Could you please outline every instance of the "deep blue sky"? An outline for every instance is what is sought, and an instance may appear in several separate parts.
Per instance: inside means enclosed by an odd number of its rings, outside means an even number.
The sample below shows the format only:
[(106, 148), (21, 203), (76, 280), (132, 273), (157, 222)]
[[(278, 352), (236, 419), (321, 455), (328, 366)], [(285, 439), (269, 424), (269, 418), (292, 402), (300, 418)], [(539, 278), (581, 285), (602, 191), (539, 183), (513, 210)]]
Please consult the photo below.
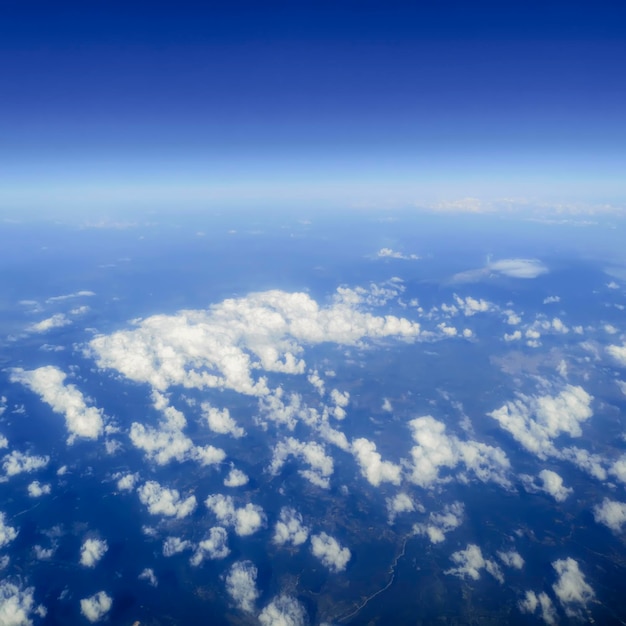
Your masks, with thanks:
[(36, 3), (18, 0), (2, 3), (0, 25), (0, 210), (140, 206), (299, 203), (311, 205), (405, 205), (467, 198), (521, 197), (550, 202), (620, 203), (626, 199), (626, 15), (625, 3), (325, 2), (224, 2), (220, 4), (88, 2)]

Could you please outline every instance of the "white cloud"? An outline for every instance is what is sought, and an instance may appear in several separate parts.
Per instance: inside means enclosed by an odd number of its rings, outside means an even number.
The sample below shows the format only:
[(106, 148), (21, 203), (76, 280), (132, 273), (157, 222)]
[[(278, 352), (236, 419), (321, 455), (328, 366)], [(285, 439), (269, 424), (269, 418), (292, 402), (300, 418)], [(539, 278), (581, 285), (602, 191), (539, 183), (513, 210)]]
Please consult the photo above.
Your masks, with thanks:
[(276, 444), (273, 453), (272, 460), (268, 469), (272, 475), (277, 475), (280, 471), (289, 457), (292, 456), (300, 459), (306, 463), (310, 469), (298, 471), (298, 473), (315, 485), (324, 488), (329, 488), (329, 479), (334, 470), (333, 458), (328, 456), (323, 445), (312, 441), (301, 442), (291, 436)]
[(2, 465), (4, 472), (8, 477), (23, 473), (30, 473), (38, 470), (46, 466), (50, 460), (48, 456), (42, 456), (30, 455), (14, 450), (3, 458)]
[(15, 539), (18, 535), (18, 531), (14, 527), (10, 526), (6, 523), (6, 516), (4, 512), (0, 512), (0, 548), (5, 546)]
[(192, 547), (192, 544), (188, 540), (184, 540), (175, 536), (171, 536), (167, 537), (163, 544), (162, 550), (164, 557), (170, 557), (180, 553)]
[(581, 572), (577, 561), (571, 558), (560, 559), (552, 563), (552, 565), (559, 577), (557, 581), (552, 587), (556, 595), (564, 609), (567, 616), (575, 618), (582, 617), (581, 609), (586, 607), (587, 604), (594, 598), (595, 594), (591, 587), (585, 580), (583, 573)]
[(533, 591), (529, 590), (526, 591), (524, 599), (519, 602), (518, 606), (523, 613), (528, 613), (532, 614), (539, 610), (542, 619), (550, 626), (557, 623), (557, 617), (555, 609), (551, 599), (544, 591), (537, 594)]
[(72, 323), (63, 313), (59, 313), (33, 324), (27, 327), (26, 331), (30, 333), (44, 333), (56, 328), (60, 328), (71, 324)]
[(231, 416), (227, 408), (220, 410), (205, 402), (201, 406), (205, 420), (212, 431), (219, 434), (230, 434), (236, 438), (242, 438), (245, 434), (244, 429), (238, 426)]
[(560, 297), (558, 296), (549, 296), (545, 298), (544, 297), (543, 304), (557, 303), (560, 302)]
[(214, 527), (209, 530), (209, 536), (198, 543), (194, 552), (190, 560), (191, 565), (195, 566), (199, 566), (205, 558), (214, 559), (222, 559), (226, 557), (230, 554), (230, 550), (227, 545), (228, 535), (226, 530), (222, 527)]
[(507, 403), (500, 408), (487, 414), (493, 418), (525, 448), (542, 459), (559, 454), (552, 440), (563, 434), (578, 438), (582, 433), (580, 424), (592, 416), (591, 404), (592, 398), (582, 387), (568, 385), (557, 396), (546, 395), (537, 397), (529, 397), (520, 394), (517, 400)]
[(502, 551), (497, 552), (497, 555), (503, 563), (509, 567), (520, 570), (524, 567), (524, 560), (519, 553), (513, 550), (511, 550), (506, 552)]
[(117, 489), (120, 491), (132, 491), (136, 484), (139, 479), (139, 473), (128, 473), (117, 476)]
[(478, 479), (484, 482), (492, 481), (504, 486), (510, 484), (506, 477), (510, 464), (504, 452), (500, 449), (473, 440), (463, 441), (452, 435), (447, 435), (445, 425), (431, 416), (426, 416), (413, 419), (409, 423), (416, 445), (410, 450), (413, 461), (411, 481), (423, 487), (429, 487), (446, 478), (440, 478), (440, 468), (452, 469), (461, 464)]
[(494, 309), (494, 304), (483, 299), (477, 299), (470, 297), (462, 298), (455, 294), (454, 293), (454, 298), (459, 308), (467, 316), (472, 316), (480, 312), (487, 312)]
[(32, 626), (31, 616), (34, 614), (44, 618), (46, 611), (44, 607), (40, 605), (36, 605), (34, 599), (34, 587), (29, 587), (24, 589), (8, 580), (4, 580), (0, 582), (0, 625), (5, 626)]
[(468, 544), (465, 550), (454, 552), (451, 556), (451, 560), (458, 566), (445, 571), (444, 573), (454, 575), (463, 578), (468, 577), (474, 580), (479, 580), (481, 570), (484, 569), (501, 583), (504, 583), (504, 577), (499, 567), (495, 561), (484, 558), (480, 547), (474, 544)]
[(620, 346), (618, 345), (609, 345), (606, 349), (610, 356), (621, 366), (626, 367), (626, 343)]
[(224, 485), (227, 487), (231, 487), (233, 488), (245, 485), (249, 482), (249, 477), (242, 471), (238, 469), (232, 468), (227, 476), (224, 480)]
[(29, 484), (27, 488), (29, 496), (35, 498), (43, 496), (51, 493), (51, 488), (50, 484), (43, 484), (38, 481), (34, 481)]
[(218, 520), (226, 526), (234, 528), (237, 535), (242, 536), (250, 535), (258, 531), (265, 523), (265, 515), (263, 510), (260, 506), (249, 503), (243, 507), (235, 508), (234, 499), (230, 496), (226, 496), (219, 494), (215, 494), (208, 497), (205, 501), (206, 507), (213, 512)]
[(144, 568), (138, 577), (141, 580), (145, 580), (153, 587), (158, 587), (158, 580), (152, 568)]
[(294, 509), (290, 507), (284, 507), (280, 510), (279, 519), (276, 524), (273, 539), (274, 543), (279, 545), (290, 544), (294, 546), (299, 546), (308, 540), (309, 528), (304, 525), (302, 515)]
[(227, 592), (232, 598), (239, 609), (245, 612), (250, 613), (254, 612), (254, 605), (260, 594), (256, 587), (257, 568), (251, 561), (236, 561), (231, 567), (225, 579), (226, 588)]
[(81, 290), (76, 292), (68, 294), (58, 296), (54, 296), (47, 299), (45, 303), (51, 303), (63, 301), (80, 297), (91, 297), (96, 295), (93, 291), (85, 290)]
[(80, 564), (86, 567), (93, 568), (101, 559), (108, 550), (108, 545), (105, 540), (93, 539), (86, 539), (81, 547), (80, 558)]
[(388, 398), (384, 398), (383, 404), (382, 406), (382, 410), (388, 412), (393, 412), (393, 408), (391, 403)]
[(261, 611), (258, 617), (261, 626), (303, 626), (307, 621), (306, 613), (304, 608), (296, 599), (286, 595), (280, 595)]
[(376, 445), (372, 442), (364, 438), (360, 438), (353, 441), (352, 446), (352, 450), (359, 465), (362, 474), (368, 481), (372, 485), (378, 487), (383, 482), (389, 482), (395, 485), (399, 485), (401, 480), (401, 467), (388, 461), (382, 461), (382, 457), (376, 450)]
[(109, 611), (112, 605), (112, 598), (103, 591), (101, 591), (87, 598), (80, 600), (81, 612), (90, 622), (94, 623), (102, 619)]
[(613, 335), (618, 333), (619, 332), (617, 328), (611, 324), (604, 324), (603, 327), (604, 331), (608, 334)]
[(573, 489), (564, 487), (562, 477), (553, 471), (544, 469), (539, 473), (539, 477), (543, 483), (540, 489), (554, 497), (557, 502), (564, 502), (570, 494), (573, 493)]
[(521, 331), (517, 330), (510, 334), (505, 333), (504, 337), (504, 341), (509, 342), (521, 340), (522, 336)]
[(535, 278), (547, 272), (548, 268), (540, 261), (535, 259), (521, 259), (503, 259), (499, 261), (492, 262), (488, 264), (488, 269), (513, 278), (530, 279)]
[(94, 407), (88, 407), (81, 392), (73, 384), (65, 385), (66, 374), (54, 366), (45, 366), (31, 371), (26, 371), (20, 368), (11, 369), (11, 381), (23, 384), (39, 395), (57, 413), (64, 415), (67, 428), (69, 432), (68, 443), (72, 443), (76, 437), (82, 437), (90, 439), (96, 439), (102, 434), (103, 426), (102, 411)]
[(141, 503), (148, 507), (148, 511), (153, 515), (161, 515), (179, 518), (183, 518), (191, 514), (195, 509), (197, 504), (195, 496), (191, 495), (182, 501), (178, 490), (165, 488), (155, 481), (149, 481), (137, 489)]
[[(3, 449), (8, 447), (8, 439), (4, 436), (0, 435), (0, 449)], [(0, 411), (0, 415), (1, 415), (3, 411)], [(2, 409), (5, 407), (1, 407)]]
[(413, 533), (420, 535), (426, 535), (432, 543), (442, 543), (445, 539), (445, 535), (460, 526), (463, 520), (464, 514), (464, 508), (462, 503), (458, 502), (454, 502), (445, 506), (441, 513), (430, 513), (428, 522), (415, 524), (413, 527)]
[(349, 549), (341, 546), (337, 540), (323, 531), (321, 534), (311, 536), (311, 548), (313, 555), (317, 557), (331, 572), (339, 572), (345, 570), (347, 564), (351, 557), (351, 553)]
[(616, 533), (621, 533), (623, 525), (626, 523), (626, 503), (624, 503), (604, 498), (602, 504), (594, 506), (594, 518), (596, 522), (601, 523), (605, 525)]
[(417, 254), (404, 254), (400, 252), (393, 250), (389, 248), (381, 248), (377, 253), (377, 258), (390, 258), (404, 260), (419, 260), (420, 258)]
[(56, 546), (49, 548), (43, 548), (43, 546), (37, 544), (33, 546), (33, 550), (35, 557), (39, 560), (47, 560), (51, 558), (54, 554), (56, 550)]
[(388, 523), (393, 524), (398, 514), (409, 512), (412, 512), (419, 508), (424, 508), (420, 506), (417, 506), (411, 498), (405, 492), (400, 492), (392, 498), (387, 498), (386, 503), (388, 515)]

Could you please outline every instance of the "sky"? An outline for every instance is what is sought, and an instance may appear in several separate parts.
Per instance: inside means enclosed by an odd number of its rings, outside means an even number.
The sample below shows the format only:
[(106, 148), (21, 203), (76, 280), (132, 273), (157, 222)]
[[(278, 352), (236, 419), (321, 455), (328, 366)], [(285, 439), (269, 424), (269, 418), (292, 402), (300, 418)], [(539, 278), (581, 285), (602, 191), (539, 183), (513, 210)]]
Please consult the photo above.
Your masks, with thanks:
[(80, 2), (44, 3), (4, 0), (0, 25), (0, 212), (32, 211), (46, 214), (116, 208), (301, 205), (335, 207), (471, 206), (507, 199), (521, 203), (624, 206), (626, 154), (626, 6), (621, 3), (351, 2), (232, 2), (195, 4), (187, 2)]

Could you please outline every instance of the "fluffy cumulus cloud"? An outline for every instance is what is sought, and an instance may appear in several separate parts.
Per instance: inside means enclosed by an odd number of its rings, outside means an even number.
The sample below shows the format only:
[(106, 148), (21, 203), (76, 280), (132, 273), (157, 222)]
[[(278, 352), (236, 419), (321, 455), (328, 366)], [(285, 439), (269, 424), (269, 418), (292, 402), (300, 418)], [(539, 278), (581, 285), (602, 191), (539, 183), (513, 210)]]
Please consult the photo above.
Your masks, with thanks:
[(376, 450), (376, 445), (372, 442), (364, 438), (360, 438), (353, 441), (352, 446), (352, 450), (359, 466), (362, 474), (368, 481), (372, 485), (377, 487), (383, 482), (389, 482), (395, 485), (399, 485), (401, 480), (401, 467), (388, 461), (382, 461), (382, 457)]
[(90, 349), (100, 367), (117, 370), (131, 380), (148, 383), (155, 389), (163, 391), (175, 384), (189, 388), (228, 388), (244, 394), (262, 396), (269, 393), (265, 377), (254, 378), (253, 371), (260, 369), (271, 372), (304, 374), (306, 365), (300, 356), (303, 344), (315, 345), (326, 341), (352, 346), (366, 339), (397, 337), (412, 341), (420, 335), (420, 327), (417, 323), (390, 315), (382, 317), (360, 310), (365, 297), (353, 290), (339, 290), (333, 302), (327, 306), (321, 306), (305, 293), (288, 293), (277, 290), (251, 294), (242, 298), (226, 300), (205, 310), (187, 310), (171, 316), (158, 315), (136, 322), (133, 329), (95, 337), (90, 343)]
[(274, 543), (280, 545), (289, 544), (293, 546), (298, 546), (306, 542), (309, 534), (309, 528), (304, 525), (302, 515), (294, 509), (290, 507), (283, 507), (280, 512), (278, 520), (276, 524), (273, 539)]
[(0, 512), (0, 548), (4, 547), (12, 541), (17, 537), (18, 532), (15, 528), (11, 526), (6, 523), (6, 517), (4, 512)]
[(136, 484), (139, 479), (139, 474), (135, 473), (126, 473), (114, 476), (117, 480), (117, 489), (120, 491), (132, 491)]
[(524, 560), (519, 553), (513, 550), (509, 551), (500, 551), (496, 554), (502, 562), (509, 567), (520, 570), (524, 567)]
[(626, 367), (626, 343), (619, 345), (609, 345), (606, 349), (607, 353), (621, 366)]
[(26, 330), (30, 333), (44, 333), (56, 328), (60, 328), (71, 324), (72, 322), (61, 312), (50, 317), (28, 326)]
[(38, 481), (34, 481), (29, 484), (27, 488), (29, 496), (35, 498), (43, 496), (51, 493), (51, 488), (50, 484), (43, 484)]
[(31, 455), (14, 450), (3, 458), (2, 465), (5, 474), (9, 477), (23, 473), (30, 473), (46, 467), (50, 459), (46, 456)]
[(90, 538), (85, 540), (81, 547), (80, 556), (80, 564), (86, 567), (93, 568), (101, 559), (108, 550), (108, 545), (106, 541), (94, 538)]
[(531, 590), (527, 590), (524, 597), (519, 603), (518, 606), (523, 613), (528, 613), (532, 614), (538, 612), (543, 621), (550, 626), (557, 623), (557, 615), (552, 601), (548, 595), (544, 592), (537, 594)]
[(5, 626), (30, 626), (33, 624), (31, 617), (35, 615), (39, 617), (43, 617), (47, 614), (44, 607), (35, 603), (33, 587), (23, 588), (19, 585), (7, 580), (0, 581), (0, 625)]
[(616, 533), (620, 533), (626, 521), (626, 503), (612, 500), (605, 498), (601, 504), (594, 507), (594, 517), (596, 522), (601, 523), (605, 525)]
[(218, 434), (229, 434), (236, 438), (240, 438), (244, 436), (245, 432), (243, 428), (239, 427), (231, 416), (227, 408), (219, 410), (208, 403), (201, 404), (203, 416), (211, 430)]
[(490, 311), (494, 309), (494, 305), (491, 303), (483, 299), (477, 299), (470, 297), (462, 298), (455, 294), (454, 297), (456, 303), (460, 310), (467, 316), (472, 316), (477, 313)]
[(230, 554), (230, 550), (227, 545), (228, 537), (227, 531), (222, 527), (214, 527), (210, 529), (208, 537), (198, 543), (193, 555), (190, 559), (190, 563), (194, 566), (199, 566), (206, 558), (214, 560), (218, 559), (222, 559), (226, 557)]
[(310, 467), (304, 470), (299, 470), (299, 474), (315, 485), (324, 488), (329, 488), (329, 479), (334, 470), (333, 458), (328, 456), (323, 445), (312, 441), (302, 442), (292, 437), (288, 437), (275, 446), (269, 470), (272, 475), (277, 475), (280, 471), (289, 457), (296, 457)]
[(263, 609), (257, 618), (262, 626), (304, 626), (307, 619), (306, 613), (304, 608), (295, 598), (283, 594), (272, 600), (272, 602)]
[(538, 475), (542, 483), (540, 489), (545, 492), (551, 495), (558, 502), (564, 502), (570, 494), (573, 493), (573, 489), (565, 487), (563, 483), (563, 480), (560, 475), (553, 471), (544, 469)]
[(249, 478), (243, 471), (233, 468), (232, 468), (229, 473), (224, 480), (224, 485), (227, 487), (233, 487), (231, 488), (239, 487), (245, 485), (249, 482)]
[(183, 518), (188, 516), (195, 510), (197, 503), (195, 496), (191, 495), (185, 499), (181, 499), (180, 493), (175, 489), (170, 489), (163, 487), (155, 481), (148, 481), (137, 489), (140, 501), (147, 507), (151, 515), (161, 515), (169, 517)]
[(397, 494), (392, 498), (387, 498), (386, 503), (388, 515), (388, 523), (393, 524), (397, 516), (403, 513), (412, 512), (419, 508), (421, 509), (406, 493), (402, 492)]
[(80, 601), (81, 612), (87, 620), (93, 623), (97, 622), (104, 618), (110, 610), (112, 606), (112, 599), (105, 591), (100, 591), (93, 595)]
[(184, 540), (178, 537), (172, 536), (167, 537), (163, 544), (162, 552), (165, 557), (170, 557), (180, 553), (192, 547), (192, 543), (187, 540)]
[(68, 442), (72, 443), (77, 437), (92, 439), (98, 438), (103, 432), (103, 419), (101, 410), (87, 405), (81, 392), (72, 384), (65, 385), (66, 374), (54, 366), (45, 366), (34, 370), (28, 371), (18, 368), (11, 370), (11, 381), (23, 384), (39, 395), (55, 412), (64, 416), (67, 428), (69, 432)]
[(232, 527), (238, 536), (246, 536), (256, 533), (265, 523), (265, 515), (263, 510), (260, 506), (249, 503), (242, 507), (236, 507), (232, 497), (219, 494), (215, 494), (208, 497), (205, 501), (206, 507), (213, 512), (219, 522), (228, 527)]
[(158, 587), (158, 580), (152, 568), (146, 568), (138, 575), (139, 580), (145, 580), (153, 587)]
[(311, 551), (331, 572), (339, 572), (344, 570), (351, 557), (351, 551), (346, 547), (342, 547), (337, 540), (323, 531), (321, 534), (311, 536)]
[(440, 513), (430, 513), (427, 522), (415, 524), (412, 529), (415, 534), (427, 536), (432, 543), (442, 543), (445, 539), (445, 535), (460, 526), (464, 517), (464, 508), (461, 502), (455, 502), (446, 505)]
[(561, 456), (554, 444), (555, 439), (564, 434), (574, 437), (580, 437), (582, 433), (581, 424), (592, 416), (591, 402), (592, 398), (582, 387), (567, 385), (559, 394), (531, 397), (520, 394), (516, 400), (505, 403), (502, 407), (487, 414), (497, 421), (502, 428), (507, 431), (525, 448), (542, 459), (552, 456)]
[[(440, 471), (444, 469), (452, 470), (460, 464), (464, 466), (465, 472), (471, 474), (483, 482), (492, 481), (504, 486), (510, 484), (506, 475), (510, 466), (508, 459), (502, 450), (473, 440), (463, 441), (454, 436), (447, 434), (445, 425), (431, 416), (426, 416), (413, 419), (409, 423), (416, 446), (411, 449), (412, 465), (410, 478), (414, 483), (423, 487), (429, 487), (446, 478), (440, 476)], [(467, 475), (463, 472), (459, 478), (466, 479)]]
[(504, 583), (504, 577), (499, 567), (495, 561), (484, 558), (480, 547), (474, 544), (468, 544), (465, 550), (454, 552), (451, 556), (451, 560), (457, 565), (444, 573), (454, 575), (463, 578), (470, 578), (474, 580), (480, 580), (481, 572), (484, 569), (501, 583)]
[(571, 558), (555, 560), (552, 565), (558, 576), (556, 583), (552, 587), (555, 594), (565, 611), (568, 617), (578, 618), (582, 617), (582, 611), (593, 598), (596, 595), (590, 585), (586, 582), (583, 574), (580, 569), (577, 561)]
[(225, 579), (225, 583), (227, 592), (240, 610), (249, 613), (254, 612), (254, 605), (260, 594), (256, 587), (257, 569), (255, 565), (249, 561), (236, 561), (231, 567)]
[(413, 253), (408, 254), (404, 254), (398, 251), (394, 251), (394, 250), (390, 248), (384, 247), (378, 251), (376, 256), (380, 259), (386, 259), (393, 258), (391, 259), (410, 260), (418, 260), (421, 258), (419, 256)]

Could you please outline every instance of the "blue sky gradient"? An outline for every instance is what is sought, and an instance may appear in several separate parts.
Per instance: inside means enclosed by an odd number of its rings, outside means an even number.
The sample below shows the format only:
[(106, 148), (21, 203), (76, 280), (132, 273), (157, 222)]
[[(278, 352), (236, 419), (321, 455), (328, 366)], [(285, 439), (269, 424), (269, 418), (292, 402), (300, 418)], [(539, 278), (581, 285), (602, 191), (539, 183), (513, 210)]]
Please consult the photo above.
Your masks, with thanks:
[(192, 206), (269, 204), (407, 206), (445, 202), (469, 196), (485, 199), (516, 197), (542, 202), (621, 203), (626, 197), (626, 5), (583, 3), (355, 3), (206, 3), (202, 8), (186, 3), (64, 3), (60, 6), (23, 2), (6, 2), (0, 28), (0, 80), (3, 87), (0, 124), (0, 207), (3, 211), (169, 204), (176, 201)]

